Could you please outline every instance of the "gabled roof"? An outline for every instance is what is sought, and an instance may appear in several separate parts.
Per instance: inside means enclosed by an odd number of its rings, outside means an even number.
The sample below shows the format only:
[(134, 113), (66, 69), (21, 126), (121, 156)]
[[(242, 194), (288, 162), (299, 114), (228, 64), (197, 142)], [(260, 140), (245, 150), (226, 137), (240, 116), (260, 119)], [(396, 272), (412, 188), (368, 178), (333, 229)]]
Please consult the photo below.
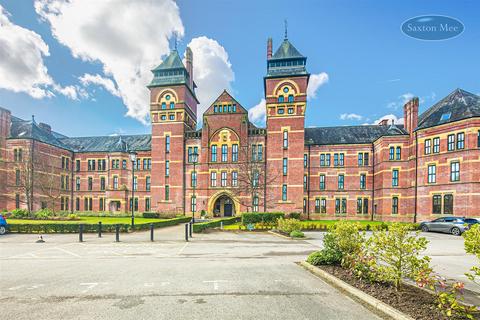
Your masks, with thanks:
[(304, 58), (304, 56), (287, 40), (289, 39), (284, 39), (284, 40), (280, 46), (270, 60), (279, 59), (302, 58)]
[(422, 129), (473, 117), (480, 117), (480, 96), (471, 93), (461, 89), (456, 89), (451, 93), (420, 115), (417, 129)]
[(12, 116), (11, 121), (10, 133), (9, 138), (14, 139), (31, 139), (62, 148), (70, 150), (68, 146), (61, 142), (58, 138), (59, 134), (55, 132), (46, 130), (40, 127), (33, 119), (28, 121)]
[(325, 127), (305, 128), (305, 144), (324, 145), (349, 144), (366, 144), (371, 143), (383, 136), (393, 136), (406, 135), (408, 134), (404, 129), (403, 125), (392, 125), (388, 126), (374, 125), (366, 125), (362, 126), (349, 126)]
[(237, 114), (241, 114), (248, 113), (248, 112), (233, 96), (224, 89), (223, 91), (204, 113), (204, 115), (216, 114), (221, 115), (225, 113), (215, 113), (214, 111), (214, 107), (215, 105), (224, 104), (235, 104), (236, 106), (236, 110), (237, 111), (228, 113), (229, 114), (235, 113)]
[(173, 50), (165, 60), (158, 66), (151, 71), (156, 71), (172, 69), (185, 69), (185, 68), (177, 50)]

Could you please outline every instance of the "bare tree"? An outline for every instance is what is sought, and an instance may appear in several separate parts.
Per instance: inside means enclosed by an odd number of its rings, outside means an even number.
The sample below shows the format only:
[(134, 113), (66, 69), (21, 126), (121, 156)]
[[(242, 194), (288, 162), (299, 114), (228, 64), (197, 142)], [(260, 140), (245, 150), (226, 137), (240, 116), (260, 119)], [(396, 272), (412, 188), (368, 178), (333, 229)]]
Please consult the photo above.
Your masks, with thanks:
[(69, 186), (69, 182), (67, 176), (62, 176), (58, 174), (59, 170), (52, 164), (53, 162), (45, 158), (38, 161), (35, 165), (35, 184), (38, 188), (42, 195), (48, 199), (49, 207), (52, 211), (55, 211), (56, 205), (62, 194), (60, 190), (66, 190)]
[[(14, 190), (13, 194), (17, 194), (21, 195), (18, 202), (26, 204), (29, 214), (33, 209), (33, 193), (34, 185), (33, 186), (34, 171), (35, 169), (31, 158), (28, 156), (13, 163), (14, 179), (6, 179), (14, 182), (9, 186)], [(11, 192), (6, 194), (12, 194)]]

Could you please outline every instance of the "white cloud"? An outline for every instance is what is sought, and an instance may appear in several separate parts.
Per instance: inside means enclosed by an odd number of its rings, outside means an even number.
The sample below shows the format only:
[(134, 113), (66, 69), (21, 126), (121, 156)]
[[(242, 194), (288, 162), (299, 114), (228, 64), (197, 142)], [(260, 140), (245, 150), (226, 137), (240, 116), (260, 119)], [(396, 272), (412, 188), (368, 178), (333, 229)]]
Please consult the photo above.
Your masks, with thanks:
[(197, 115), (201, 116), (204, 112), (222, 92), (224, 89), (231, 90), (231, 83), (234, 79), (234, 75), (228, 54), (224, 48), (217, 41), (203, 36), (192, 39), (188, 45), (191, 49), (193, 54), (193, 68), (194, 80), (199, 88), (196, 93), (200, 103), (197, 110)]
[[(35, 0), (35, 9), (42, 19), (50, 24), (53, 36), (62, 44), (70, 49), (74, 57), (91, 62), (99, 62), (103, 67), (103, 78), (112, 77), (117, 86), (118, 93), (128, 109), (127, 115), (146, 123), (149, 111), (149, 92), (146, 86), (152, 78), (151, 69), (160, 63), (160, 58), (169, 53), (168, 39), (175, 33), (182, 37), (184, 30), (177, 5), (173, 0), (153, 1), (131, 1), (113, 0), (89, 1), (73, 0), (69, 1), (55, 0)], [(105, 87), (104, 82), (100, 84)]]
[(307, 91), (307, 97), (310, 99), (316, 98), (317, 91), (320, 87), (328, 82), (329, 78), (328, 74), (324, 72), (322, 72), (318, 74), (312, 74), (310, 77), (308, 86)]
[(91, 84), (101, 86), (113, 95), (119, 97), (121, 96), (115, 84), (111, 79), (100, 76), (102, 75), (97, 74), (93, 75), (91, 74), (85, 74), (79, 78), (79, 79), (83, 86), (93, 85)]
[(262, 126), (266, 125), (265, 124), (266, 118), (266, 101), (263, 97), (260, 102), (256, 105), (248, 110), (249, 117), (250, 121), (257, 125)]
[[(388, 124), (392, 124), (392, 120), (394, 124), (404, 124), (404, 118), (402, 117), (400, 118), (393, 114), (387, 114), (374, 121), (372, 124), (377, 124), (377, 125), (383, 120), (388, 120)], [(365, 125), (368, 125), (372, 123), (370, 123), (365, 123)]]
[(363, 116), (353, 113), (348, 114), (346, 113), (342, 114), (340, 116), (341, 121), (342, 120), (354, 120), (359, 121), (363, 119)]

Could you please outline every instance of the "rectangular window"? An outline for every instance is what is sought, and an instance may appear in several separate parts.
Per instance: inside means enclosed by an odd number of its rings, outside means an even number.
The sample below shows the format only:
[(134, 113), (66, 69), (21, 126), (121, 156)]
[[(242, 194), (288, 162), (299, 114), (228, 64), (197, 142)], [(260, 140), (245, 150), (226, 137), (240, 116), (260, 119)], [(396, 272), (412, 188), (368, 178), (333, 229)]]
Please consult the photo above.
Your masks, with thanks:
[(93, 179), (92, 177), (88, 177), (88, 190), (91, 191), (92, 191), (93, 187)]
[(461, 132), (457, 134), (457, 149), (464, 149), (465, 145), (465, 133), (463, 132)]
[(453, 151), (455, 148), (455, 136), (454, 134), (450, 134), (449, 136), (448, 134), (447, 141), (447, 150), (449, 151)]
[(338, 153), (335, 153), (334, 156), (334, 167), (337, 167), (339, 164), (339, 157)]
[(118, 189), (118, 176), (114, 176), (113, 179), (113, 189), (116, 190)]
[(171, 136), (167, 135), (165, 137), (165, 152), (168, 153), (170, 152), (170, 137)]
[(223, 144), (222, 147), (222, 159), (221, 157), (222, 162), (227, 162), (228, 152), (228, 146), (225, 144)]
[(344, 188), (344, 176), (345, 175), (342, 174), (338, 175), (338, 188), (339, 190), (343, 190)]
[(393, 171), (392, 169), (392, 187), (397, 187), (399, 184), (399, 171), (398, 169), (394, 169)]
[(396, 160), (401, 160), (401, 147), (396, 147)]
[(134, 177), (133, 178), (133, 190), (136, 191), (138, 190), (138, 177), (136, 176)]
[(65, 207), (65, 198), (62, 196), (60, 200), (61, 200), (60, 206), (60, 210), (63, 211)]
[(166, 160), (165, 163), (165, 176), (168, 177), (169, 177), (170, 169), (170, 165), (169, 160)]
[(424, 152), (426, 156), (427, 155), (431, 153), (431, 139), (426, 139), (425, 142), (425, 147), (424, 145), (425, 150)]
[(196, 171), (192, 171), (191, 174), (191, 187), (197, 187), (197, 175)]
[(193, 148), (192, 147), (188, 147), (187, 151), (188, 150), (187, 154), (188, 154), (187, 160), (190, 164), (192, 161)]
[(325, 166), (325, 154), (320, 154), (320, 166), (323, 167)]
[(232, 147), (232, 162), (237, 162), (238, 160), (238, 144), (233, 144)]
[(149, 198), (145, 198), (145, 211), (148, 212), (151, 210), (151, 199)]
[(326, 154), (326, 160), (325, 164), (328, 168), (331, 164), (331, 154)]
[(223, 171), (221, 173), (221, 185), (222, 187), (226, 187), (227, 185), (227, 172)]
[(76, 171), (79, 172), (80, 170), (80, 160), (76, 160)]
[(360, 189), (365, 189), (366, 187), (366, 174), (361, 174), (360, 177)]
[(456, 181), (460, 181), (460, 163), (457, 161), (455, 161), (450, 163), (450, 181), (454, 182)]
[(441, 214), (442, 204), (442, 196), (440, 195), (433, 195), (432, 202), (432, 213), (435, 214)]
[(434, 138), (433, 139), (433, 153), (439, 153), (440, 151), (440, 138), (438, 137)]
[(18, 209), (20, 208), (20, 194), (15, 194), (15, 208)]
[(369, 202), (368, 198), (364, 198), (363, 203), (363, 212), (364, 214), (368, 214), (368, 210), (369, 206), (368, 204)]
[(339, 164), (340, 166), (344, 166), (344, 153), (340, 153), (339, 156), (340, 157)]
[(151, 178), (152, 177), (148, 176), (146, 178), (146, 191), (150, 191), (151, 189)]
[(212, 187), (216, 187), (217, 185), (217, 173), (215, 172), (211, 172), (211, 185)]
[(358, 156), (358, 166), (363, 166), (363, 153), (359, 153)]
[(238, 175), (237, 171), (232, 171), (232, 186), (234, 187), (238, 186)]
[(303, 180), (303, 190), (306, 191), (307, 191), (308, 183), (308, 176), (306, 175), (304, 175)]
[(20, 178), (20, 170), (18, 169), (16, 169), (15, 174), (15, 184), (16, 186), (20, 186), (20, 182), (21, 184), (20, 180), (21, 176)]
[(252, 161), (256, 161), (257, 159), (257, 147), (254, 143), (251, 147), (251, 159)]
[(444, 195), (444, 209), (443, 213), (447, 215), (453, 215), (453, 195), (451, 194), (448, 194)]
[(326, 200), (327, 199), (323, 198), (321, 200), (321, 213), (326, 213), (327, 209), (326, 211)]
[(399, 201), (398, 197), (392, 197), (392, 214), (398, 214), (399, 202), (397, 201)]
[(99, 211), (104, 211), (104, 200), (105, 202), (104, 198), (99, 198)]
[(284, 176), (287, 175), (288, 171), (288, 160), (287, 158), (283, 158), (283, 164), (282, 169), (283, 167), (282, 171)]
[(363, 212), (362, 213), (363, 209), (363, 199), (361, 198), (357, 198), (357, 214), (362, 214)]
[(342, 209), (341, 207), (342, 211), (341, 210), (342, 214), (346, 214), (347, 212), (347, 200), (346, 198), (342, 198)]
[(364, 153), (364, 166), (368, 166), (369, 164), (369, 153)]
[(260, 144), (258, 146), (258, 153), (257, 160), (259, 161), (263, 161), (263, 146), (264, 145)]
[(434, 183), (436, 183), (436, 165), (434, 164), (430, 164), (432, 165), (428, 165), (428, 182), (429, 184)]
[(320, 213), (320, 199), (316, 198), (318, 199), (315, 199), (315, 213)]
[(167, 202), (170, 198), (170, 189), (169, 185), (165, 185), (165, 199)]
[(307, 168), (308, 163), (307, 158), (308, 160), (308, 155), (306, 154), (304, 154), (304, 159), (303, 157), (304, 161), (303, 159), (304, 168)]
[(127, 161), (126, 160), (122, 160), (122, 169), (126, 169), (127, 167)]
[(148, 167), (147, 162), (147, 158), (143, 158), (143, 170), (147, 170)]
[(389, 160), (394, 160), (394, 155), (395, 149), (394, 147), (390, 147), (389, 150)]
[(147, 170), (151, 170), (151, 158), (148, 158), (147, 161)]
[(75, 181), (76, 187), (76, 191), (80, 191), (80, 181), (81, 181), (80, 177), (76, 177), (76, 183)]
[(256, 194), (253, 198), (253, 206), (252, 211), (254, 212), (258, 212), (259, 200), (258, 194), (257, 196)]
[(253, 187), (258, 187), (259, 183), (259, 171), (255, 169), (253, 172)]
[(282, 186), (282, 201), (287, 201), (287, 186), (288, 185), (284, 184)]
[(80, 211), (80, 198), (77, 197), (75, 203), (75, 209), (76, 211)]
[(325, 175), (323, 174), (322, 173), (319, 177), (320, 182), (319, 185), (320, 190), (325, 190)]
[[(134, 211), (138, 211), (138, 198), (134, 198)], [(130, 198), (129, 209), (132, 210), (132, 198)]]
[(212, 145), (211, 148), (211, 161), (213, 162), (217, 162), (217, 147), (216, 145)]
[(285, 130), (283, 132), (283, 148), (288, 148), (288, 132), (289, 131)]
[(191, 212), (196, 212), (196, 204), (197, 206), (196, 196), (192, 196), (191, 199)]
[(101, 191), (105, 191), (105, 181), (106, 183), (105, 177), (100, 177), (100, 189)]

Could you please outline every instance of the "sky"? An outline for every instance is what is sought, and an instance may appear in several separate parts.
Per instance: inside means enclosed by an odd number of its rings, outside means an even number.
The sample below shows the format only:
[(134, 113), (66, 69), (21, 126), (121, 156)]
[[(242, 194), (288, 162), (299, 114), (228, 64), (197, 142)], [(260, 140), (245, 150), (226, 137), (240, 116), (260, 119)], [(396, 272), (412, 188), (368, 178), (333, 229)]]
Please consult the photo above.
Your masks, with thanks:
[[(152, 78), (151, 70), (162, 61), (174, 46), (176, 37), (179, 54), (183, 57), (186, 47), (190, 46), (194, 55), (194, 78), (198, 87), (196, 92), (201, 104), (198, 110), (205, 110), (225, 88), (249, 111), (251, 121), (264, 126), (263, 78), (266, 73), (266, 44), (268, 37), (273, 37), (274, 52), (284, 38), (284, 20), (288, 21), (288, 39), (307, 59), (307, 70), (311, 73), (305, 126), (335, 126), (373, 124), (386, 117), (401, 124), (404, 103), (414, 96), (420, 97), (420, 113), (457, 88), (480, 95), (480, 34), (480, 1), (305, 1), (241, 1), (219, 0), (213, 1), (159, 0), (153, 1), (95, 0), (0, 0), (0, 107), (8, 109), (17, 117), (49, 123), (55, 131), (71, 136), (83, 136), (149, 133), (149, 95), (146, 86)], [(408, 37), (401, 32), (401, 24), (409, 18), (428, 14), (444, 15), (456, 18), (464, 24), (466, 30), (458, 37), (442, 41), (423, 41)]]

